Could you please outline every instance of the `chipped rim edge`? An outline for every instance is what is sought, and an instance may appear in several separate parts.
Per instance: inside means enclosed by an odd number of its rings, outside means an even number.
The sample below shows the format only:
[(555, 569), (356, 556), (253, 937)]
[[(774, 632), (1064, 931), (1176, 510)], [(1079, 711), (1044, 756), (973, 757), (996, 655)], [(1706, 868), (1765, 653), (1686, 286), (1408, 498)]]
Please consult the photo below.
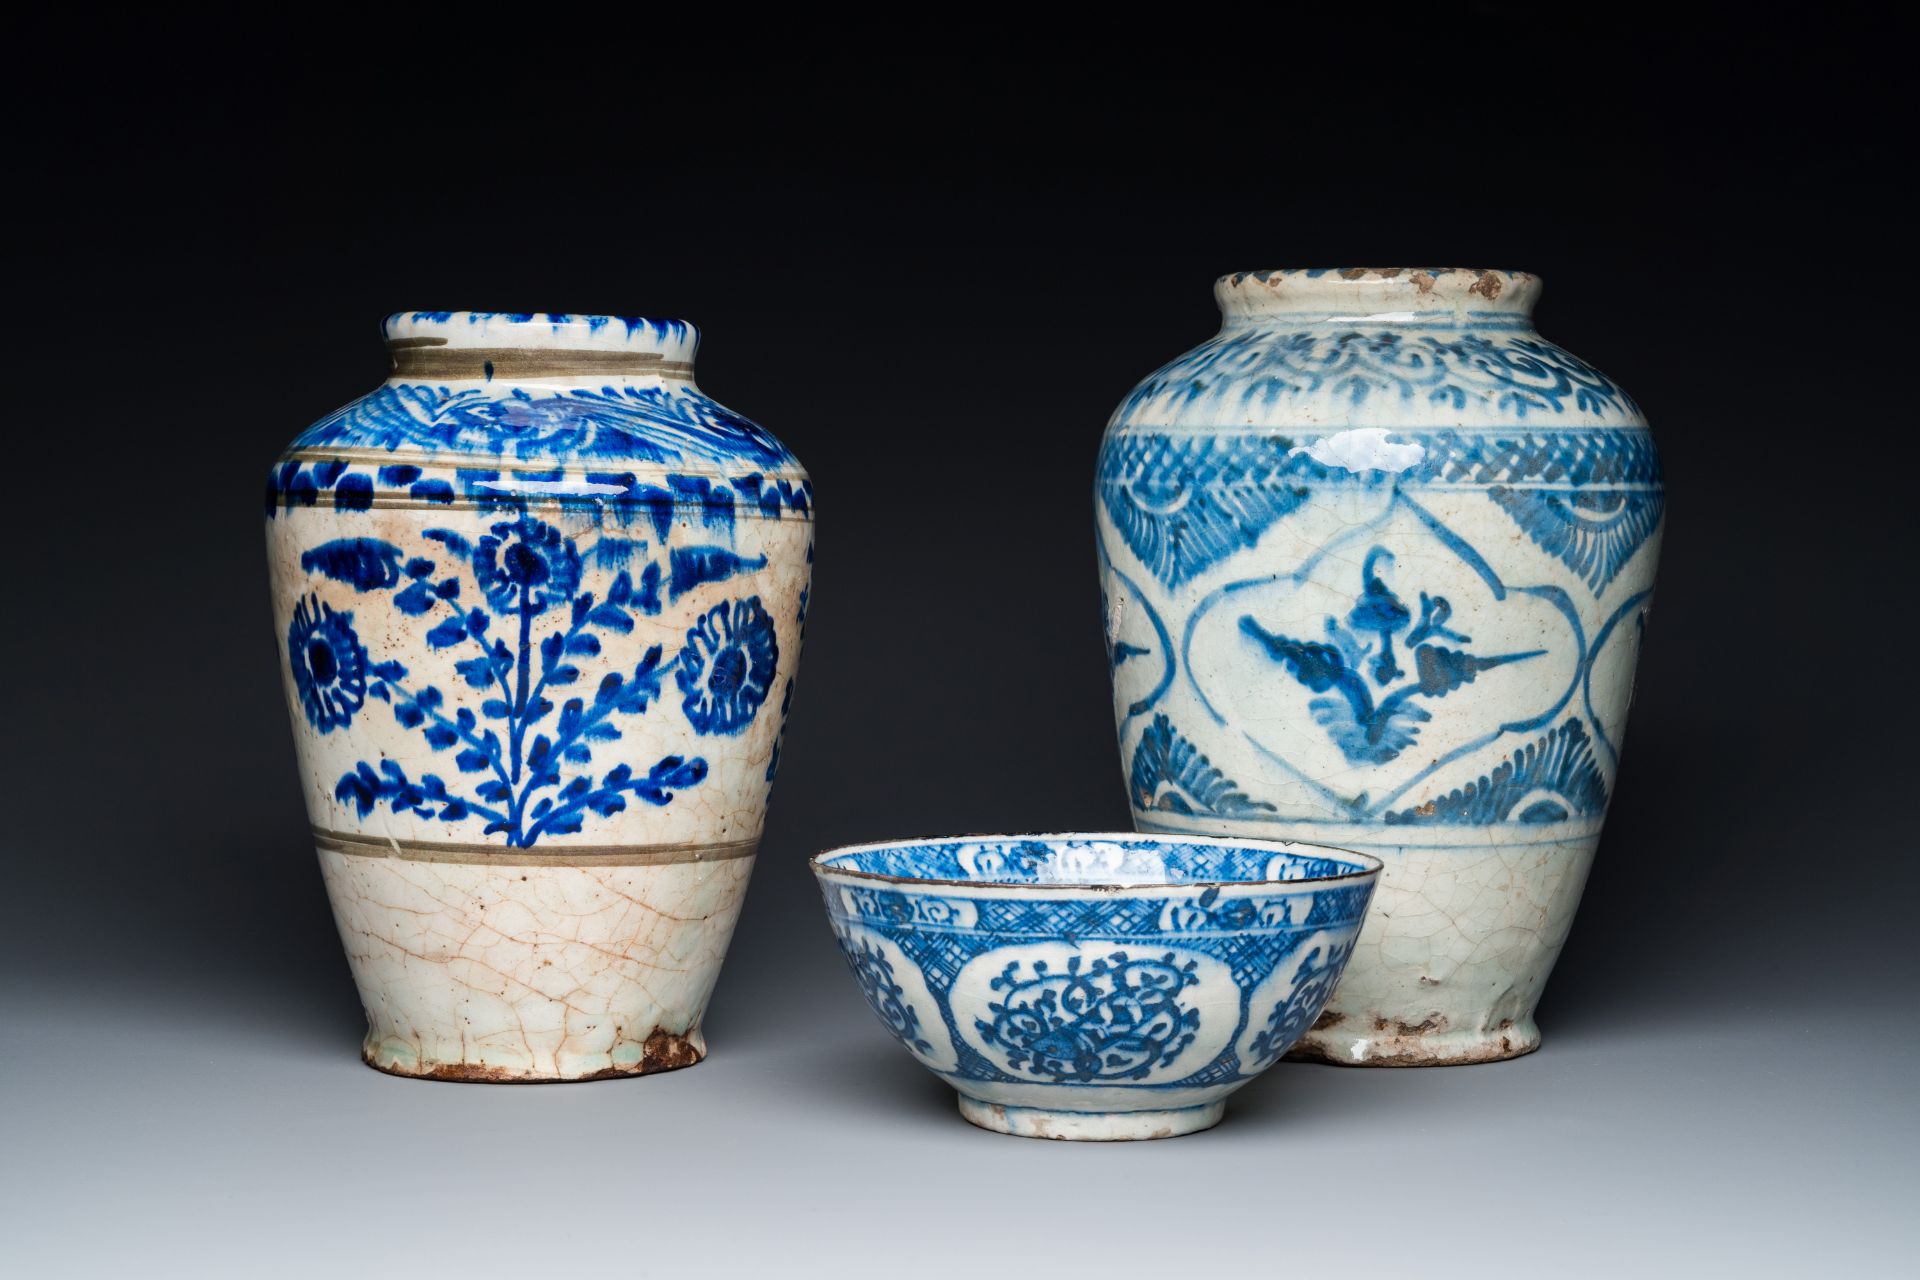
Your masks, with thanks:
[(1438, 283), (1445, 277), (1470, 277), (1476, 281), (1488, 277), (1499, 278), (1503, 284), (1517, 285), (1540, 282), (1540, 277), (1531, 272), (1509, 269), (1451, 267), (1368, 267), (1291, 267), (1243, 270), (1226, 273), (1219, 278), (1218, 283), (1244, 284), (1249, 281), (1266, 284), (1290, 280), (1300, 280), (1334, 287), (1396, 282), (1410, 285), (1414, 277), (1424, 275)]
[(1309, 312), (1316, 308), (1329, 309), (1335, 314), (1380, 310), (1443, 311), (1465, 310), (1520, 317), (1530, 315), (1544, 288), (1540, 276), (1525, 271), (1469, 268), (1394, 267), (1390, 268), (1284, 268), (1234, 271), (1215, 279), (1214, 296), (1227, 318)]

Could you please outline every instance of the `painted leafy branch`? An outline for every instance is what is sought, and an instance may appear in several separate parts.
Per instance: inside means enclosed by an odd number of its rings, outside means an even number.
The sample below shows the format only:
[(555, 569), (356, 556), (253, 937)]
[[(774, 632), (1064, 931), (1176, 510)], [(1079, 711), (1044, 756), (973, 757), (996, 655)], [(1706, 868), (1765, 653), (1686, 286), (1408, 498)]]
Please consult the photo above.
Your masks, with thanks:
[[(1316, 696), (1307, 704), (1315, 720), (1352, 763), (1382, 764), (1393, 759), (1416, 740), (1419, 726), (1432, 718), (1415, 699), (1443, 697), (1476, 679), (1482, 671), (1542, 655), (1544, 649), (1482, 657), (1465, 651), (1472, 638), (1448, 628), (1453, 609), (1445, 598), (1420, 593), (1418, 620), (1386, 583), (1383, 574), (1393, 557), (1382, 547), (1374, 547), (1363, 564), (1360, 596), (1343, 621), (1330, 617), (1325, 622), (1327, 641), (1301, 640), (1266, 630), (1251, 616), (1241, 617), (1239, 629)], [(1409, 673), (1401, 664), (1402, 656), (1410, 657), (1414, 670)], [(1409, 674), (1412, 678), (1396, 686), (1393, 682)], [(1462, 648), (1440, 644), (1443, 639)]]
[[(621, 570), (602, 599), (580, 589), (582, 560), (571, 539), (522, 510), (475, 542), (450, 529), (428, 529), (423, 536), (467, 567), (483, 599), (471, 607), (461, 605), (461, 576), (442, 576), (436, 559), (404, 556), (394, 545), (375, 539), (342, 539), (305, 552), (302, 567), (366, 591), (392, 591), (391, 605), (408, 616), (441, 615), (424, 637), (431, 649), (464, 651), (454, 668), (467, 687), (485, 695), (478, 707), (451, 710), (438, 686), (410, 684), (408, 668), (396, 661), (370, 662), (351, 629), (351, 616), (303, 601), (295, 627), (310, 612), (309, 635), (288, 636), (297, 687), (325, 690), (339, 683), (340, 652), (359, 655), (364, 696), (388, 702), (402, 727), (419, 731), (435, 752), (449, 752), (461, 783), (457, 789), (437, 772), (411, 777), (396, 761), (360, 762), (336, 784), (335, 797), (366, 816), (379, 806), (445, 821), (484, 820), (486, 835), (504, 835), (509, 846), (531, 846), (542, 837), (578, 833), (589, 816), (609, 817), (626, 809), (631, 799), (660, 806), (707, 776), (705, 759), (668, 755), (641, 774), (624, 762), (603, 773), (592, 768), (595, 748), (621, 739), (620, 719), (645, 713), (661, 696), (663, 678), (674, 665), (655, 644), (630, 671), (608, 671), (589, 692), (570, 693), (584, 681), (581, 663), (602, 655), (604, 636), (632, 632), (635, 612), (659, 613), (659, 596)], [(536, 626), (549, 612), (561, 616), (562, 624), (537, 637)], [(493, 634), (494, 616), (509, 620), (510, 636)]]

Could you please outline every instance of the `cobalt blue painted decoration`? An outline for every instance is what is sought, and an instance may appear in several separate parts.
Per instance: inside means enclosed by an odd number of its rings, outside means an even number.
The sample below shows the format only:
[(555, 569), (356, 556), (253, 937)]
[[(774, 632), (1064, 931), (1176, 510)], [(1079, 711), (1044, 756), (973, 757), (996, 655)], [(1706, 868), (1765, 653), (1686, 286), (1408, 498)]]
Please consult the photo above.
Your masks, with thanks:
[(1351, 951), (1372, 892), (1378, 863), (1363, 856), (1302, 846), (1144, 836), (1065, 835), (916, 841), (839, 850), (814, 860), (829, 917), (850, 970), (881, 1021), (920, 1061), (956, 1087), (967, 1119), (1006, 1132), (1059, 1137), (1130, 1138), (1188, 1132), (1217, 1122), (1224, 1097), (1271, 1063), (1319, 1013)]
[(1350, 324), (1279, 329), (1258, 325), (1233, 326), (1143, 381), (1122, 403), (1116, 416), (1138, 420), (1170, 407), (1204, 406), (1224, 418), (1253, 411), (1267, 414), (1290, 402), (1330, 401), (1354, 408), (1405, 405), (1522, 421), (1579, 411), (1637, 416), (1639, 410), (1609, 378), (1572, 355), (1529, 332), (1494, 332), (1495, 326), (1468, 324), (1444, 333), (1409, 333), (1356, 316)]
[(779, 658), (773, 623), (757, 596), (716, 606), (688, 631), (675, 677), (683, 696), (683, 709), (690, 723), (702, 734), (738, 734), (752, 721), (771, 689)]
[(1184, 989), (1198, 984), (1194, 960), (1181, 964), (1172, 951), (1154, 959), (1135, 959), (1118, 949), (1082, 968), (1082, 955), (1069, 956), (1062, 971), (1050, 973), (1048, 960), (1033, 960), (1030, 974), (1016, 959), (989, 983), (1001, 998), (988, 1006), (993, 1020), (976, 1020), (975, 1027), (985, 1042), (1005, 1048), (1011, 1066), (1063, 1081), (1146, 1080), (1156, 1068), (1169, 1066), (1194, 1040), (1200, 1014), (1180, 1002)]
[(1387, 812), (1382, 819), (1392, 825), (1455, 824), (1483, 825), (1505, 822), (1552, 824), (1579, 818), (1599, 819), (1604, 816), (1610, 794), (1582, 721), (1569, 718), (1559, 729), (1516, 751), (1513, 756), (1473, 782), (1419, 807)]
[(352, 627), (352, 612), (337, 613), (325, 602), (310, 596), (299, 601), (287, 634), (287, 656), (300, 703), (308, 722), (323, 735), (350, 723), (367, 696), (367, 652)]
[[(1313, 716), (1350, 762), (1380, 764), (1393, 760), (1419, 736), (1419, 726), (1432, 718), (1416, 699), (1443, 697), (1474, 681), (1482, 671), (1540, 656), (1541, 650), (1484, 656), (1464, 652), (1472, 638), (1445, 626), (1453, 611), (1446, 598), (1420, 593), (1418, 622), (1380, 575), (1394, 557), (1379, 545), (1369, 551), (1361, 568), (1362, 588), (1344, 623), (1331, 615), (1324, 620), (1325, 641), (1299, 640), (1268, 632), (1250, 615), (1240, 617), (1239, 628), (1300, 683), (1318, 695), (1308, 703)], [(1403, 655), (1412, 663), (1412, 671), (1400, 665), (1393, 645), (1402, 632)]]
[(368, 1015), (367, 1062), (397, 1074), (459, 1080), (568, 1080), (663, 1071), (697, 1063), (707, 1051), (700, 1023), (745, 893), (793, 695), (811, 566), (813, 486), (790, 452), (770, 433), (703, 394), (692, 380), (696, 331), (685, 322), (518, 312), (403, 312), (386, 322), (392, 377), (302, 434), (270, 469), (263, 500), (277, 634), (307, 808), (324, 879)]
[(1164, 436), (1123, 442), (1102, 456), (1100, 492), (1117, 531), (1153, 576), (1174, 588), (1241, 549), (1252, 546), (1273, 523), (1296, 508), (1308, 491), (1290, 472), (1286, 441), (1199, 437), (1176, 440)]
[(1306, 952), (1285, 1000), (1275, 1005), (1258, 1034), (1250, 1041), (1249, 1054), (1253, 1066), (1265, 1066), (1277, 1061), (1311, 1026), (1331, 997), (1353, 949), (1354, 940), (1339, 941), (1327, 938), (1317, 940)]
[(1095, 517), (1115, 724), (1135, 823), (1144, 830), (1310, 839), (1383, 858), (1382, 904), (1321, 1024), (1303, 1032), (1296, 1053), (1347, 1064), (1487, 1061), (1528, 1052), (1539, 1040), (1531, 1014), (1569, 928), (1611, 795), (1666, 514), (1660, 459), (1640, 409), (1613, 379), (1537, 334), (1531, 320), (1540, 281), (1524, 273), (1446, 269), (1303, 269), (1235, 273), (1216, 282), (1221, 331), (1142, 381), (1117, 407), (1103, 439), (1095, 479)]
[(1252, 800), (1173, 728), (1166, 715), (1158, 715), (1142, 735), (1134, 753), (1129, 773), (1130, 793), (1136, 809), (1184, 814), (1245, 815), (1274, 810), (1270, 803)]
[(392, 385), (382, 387), (317, 423), (294, 442), (295, 450), (354, 448), (392, 452), (405, 446), (433, 454), (444, 452), (503, 456), (514, 461), (591, 461), (595, 463), (745, 463), (761, 468), (793, 465), (794, 459), (771, 434), (687, 386), (610, 386), (546, 392), (523, 388), (498, 397), (479, 387)]
[(1600, 588), (1657, 528), (1662, 507), (1659, 459), (1647, 432), (1613, 428), (1550, 431), (1502, 429), (1378, 432), (1387, 446), (1372, 457), (1345, 456), (1327, 444), (1351, 433), (1331, 433), (1297, 443), (1294, 435), (1130, 432), (1110, 437), (1101, 450), (1096, 487), (1101, 504), (1120, 538), (1158, 581), (1175, 588), (1256, 541), (1318, 488), (1389, 480), (1401, 487), (1464, 486), (1481, 489), (1543, 546)]
[(1562, 491), (1514, 489), (1494, 485), (1487, 495), (1505, 510), (1538, 546), (1554, 555), (1580, 576), (1595, 594), (1600, 595), (1658, 526), (1665, 504), (1660, 490), (1622, 490)]
[[(399, 548), (366, 540), (336, 541), (302, 557), (302, 566), (347, 582), (361, 593), (393, 591), (392, 606), (405, 616), (433, 620), (423, 637), (429, 650), (468, 654), (453, 663), (463, 684), (478, 695), (478, 706), (450, 707), (440, 686), (410, 680), (406, 665), (392, 658), (372, 665), (372, 683), (365, 681), (366, 657), (350, 627), (351, 615), (298, 613), (288, 646), (304, 645), (295, 669), (310, 719), (322, 732), (350, 720), (366, 695), (389, 704), (400, 727), (418, 731), (432, 751), (450, 757), (455, 783), (433, 771), (413, 780), (395, 760), (360, 761), (335, 784), (335, 798), (365, 818), (380, 806), (449, 824), (480, 821), (482, 836), (500, 835), (509, 847), (530, 847), (546, 837), (579, 833), (588, 821), (625, 811), (630, 798), (660, 807), (706, 778), (706, 760), (669, 755), (642, 774), (624, 761), (605, 771), (595, 770), (595, 752), (621, 740), (624, 719), (644, 714), (659, 699), (664, 671), (674, 666), (684, 689), (689, 666), (709, 659), (699, 651), (665, 662), (660, 645), (649, 647), (631, 670), (608, 669), (601, 659), (605, 640), (633, 631), (632, 592), (627, 573), (617, 574), (605, 600), (581, 589), (582, 558), (572, 538), (523, 510), (514, 520), (494, 522), (475, 545), (451, 529), (428, 529), (422, 536), (427, 549), (456, 557), (441, 580), (441, 559), (424, 555), (408, 559), (403, 575), (367, 571), (399, 560)], [(736, 692), (729, 707), (731, 732), (742, 730), (754, 712)], [(470, 573), (481, 607), (461, 605), (461, 575)], [(776, 660), (770, 626), (760, 638), (768, 658), (765, 679)], [(535, 630), (550, 611), (564, 613), (566, 623)]]
[(903, 1043), (922, 1052), (931, 1052), (932, 1044), (920, 1035), (920, 1012), (910, 1003), (901, 986), (894, 978), (892, 964), (878, 948), (869, 942), (855, 942), (842, 938), (839, 942), (843, 957), (874, 1011)]

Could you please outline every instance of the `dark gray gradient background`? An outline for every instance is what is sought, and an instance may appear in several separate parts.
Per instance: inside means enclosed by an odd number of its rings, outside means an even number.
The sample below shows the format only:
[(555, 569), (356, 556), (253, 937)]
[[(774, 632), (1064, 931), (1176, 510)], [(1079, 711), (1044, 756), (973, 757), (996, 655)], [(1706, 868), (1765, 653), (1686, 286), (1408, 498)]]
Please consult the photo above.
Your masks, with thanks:
[[(1531, 9), (1476, 6), (1438, 26), (1260, 34), (1245, 50), (889, 61), (797, 51), (748, 66), (732, 44), (606, 30), (604, 68), (487, 52), (501, 79), (476, 85), (392, 29), (320, 56), (306, 33), (135, 24), (93, 36), (39, 28), (14, 47), (47, 81), (13, 109), (9, 542), (4, 703), (8, 812), (0, 932), (0, 1272), (40, 1274), (1177, 1274), (1820, 1273), (1892, 1271), (1916, 1240), (1913, 757), (1912, 266), (1885, 181), (1895, 95), (1859, 55), (1887, 34), (1785, 17), (1765, 30), (1535, 26)], [(1512, 1064), (1415, 1073), (1281, 1065), (1235, 1098), (1222, 1128), (1173, 1142), (1106, 1147), (1024, 1142), (975, 1131), (872, 1019), (840, 967), (803, 862), (830, 844), (904, 834), (1127, 826), (1103, 665), (1090, 523), (1092, 462), (1106, 414), (1135, 380), (1214, 330), (1210, 280), (1233, 268), (1381, 263), (1526, 268), (1547, 278), (1541, 329), (1628, 386), (1655, 422), (1672, 494), (1660, 585), (1616, 800), (1580, 917), (1540, 1012), (1545, 1048)], [(358, 1063), (362, 1019), (325, 903), (298, 794), (266, 600), (258, 495), (268, 461), (297, 430), (384, 376), (376, 322), (398, 308), (546, 309), (687, 317), (704, 328), (700, 383), (789, 442), (818, 483), (818, 563), (803, 676), (757, 873), (709, 1018), (710, 1060), (671, 1076), (563, 1087), (489, 1088), (393, 1080)]]

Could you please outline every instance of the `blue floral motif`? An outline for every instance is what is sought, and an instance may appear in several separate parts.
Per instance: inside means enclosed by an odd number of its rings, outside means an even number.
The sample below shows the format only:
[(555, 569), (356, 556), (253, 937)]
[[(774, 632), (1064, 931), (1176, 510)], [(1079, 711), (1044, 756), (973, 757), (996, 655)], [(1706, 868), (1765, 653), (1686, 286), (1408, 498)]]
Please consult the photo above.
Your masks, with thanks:
[(1288, 440), (1249, 436), (1194, 436), (1183, 438), (1126, 435), (1104, 445), (1099, 465), (1098, 492), (1118, 533), (1155, 578), (1174, 588), (1257, 541), (1268, 528), (1298, 507), (1306, 496)]
[(719, 605), (701, 617), (687, 633), (675, 674), (687, 720), (702, 734), (739, 734), (750, 724), (772, 689), (779, 656), (773, 621), (756, 596)]
[(478, 584), (495, 613), (507, 614), (523, 609), (535, 617), (574, 598), (580, 583), (581, 557), (573, 545), (556, 527), (523, 514), (519, 520), (494, 524), (491, 533), (481, 539), (473, 555), (473, 570)]
[[(365, 817), (378, 806), (450, 823), (483, 821), (483, 832), (517, 848), (582, 830), (589, 817), (610, 818), (632, 800), (662, 807), (707, 777), (707, 761), (670, 754), (640, 772), (624, 761), (603, 772), (593, 768), (595, 751), (622, 739), (621, 719), (643, 714), (660, 698), (669, 661), (658, 644), (648, 647), (630, 670), (604, 670), (590, 695), (564, 696), (603, 652), (603, 637), (632, 634), (635, 611), (649, 612), (649, 602), (622, 569), (602, 598), (581, 590), (583, 559), (572, 539), (521, 508), (513, 519), (496, 522), (476, 546), (455, 529), (427, 528), (422, 553), (408, 556), (393, 544), (373, 539), (336, 540), (302, 553), (301, 566), (364, 593), (391, 592), (391, 605), (403, 615), (436, 619), (423, 638), (430, 649), (461, 654), (453, 669), (478, 699), (478, 709), (451, 706), (439, 686), (413, 683), (400, 661), (372, 661), (351, 630), (351, 617), (316, 600), (302, 602), (289, 635), (289, 659), (310, 721), (323, 732), (347, 722), (366, 697), (389, 703), (400, 726), (420, 733), (432, 751), (450, 753), (458, 775), (472, 775), (470, 788), (457, 788), (436, 772), (414, 777), (395, 759), (359, 763), (336, 784), (335, 797)], [(442, 555), (470, 571), (482, 607), (464, 607), (458, 573), (441, 576)], [(541, 634), (535, 624), (555, 612), (561, 617)], [(496, 615), (511, 620), (504, 636), (493, 631)]]
[(991, 984), (1003, 997), (989, 1006), (993, 1021), (978, 1020), (976, 1029), (990, 1043), (1005, 1047), (1014, 1068), (1060, 1081), (1144, 1079), (1157, 1068), (1171, 1063), (1193, 1040), (1200, 1023), (1198, 1011), (1181, 1007), (1178, 993), (1197, 982), (1191, 961), (1181, 966), (1171, 953), (1160, 959), (1133, 959), (1124, 951), (1116, 951), (1082, 971), (1080, 956), (1069, 957), (1064, 972), (1052, 973), (1046, 961), (1034, 961), (1032, 976), (1021, 977), (1021, 964), (1012, 961)]
[(1315, 945), (1296, 970), (1289, 995), (1271, 1011), (1264, 1029), (1254, 1037), (1249, 1047), (1253, 1061), (1245, 1066), (1256, 1071), (1272, 1064), (1303, 1035), (1328, 1002), (1347, 963), (1357, 939), (1355, 934), (1341, 942), (1325, 941)]
[[(1445, 598), (1421, 593), (1418, 621), (1382, 577), (1394, 558), (1385, 548), (1376, 546), (1368, 554), (1361, 569), (1362, 588), (1344, 623), (1330, 616), (1325, 621), (1326, 640), (1302, 640), (1266, 631), (1252, 615), (1240, 618), (1240, 631), (1317, 696), (1308, 703), (1312, 715), (1350, 763), (1383, 764), (1395, 758), (1418, 737), (1419, 725), (1432, 718), (1414, 699), (1443, 697), (1474, 681), (1482, 671), (1543, 655), (1544, 649), (1482, 657), (1464, 651), (1471, 638), (1447, 627), (1453, 609)], [(1395, 653), (1395, 639), (1402, 633), (1403, 654)], [(1400, 664), (1403, 655), (1414, 664), (1411, 673)], [(1402, 675), (1412, 675), (1407, 682), (1388, 689)]]
[(842, 955), (871, 1007), (891, 1031), (906, 1044), (923, 1053), (930, 1052), (934, 1046), (921, 1034), (919, 1014), (904, 994), (903, 989), (895, 978), (892, 965), (884, 953), (870, 942), (853, 940), (841, 934), (838, 939)]
[(1512, 756), (1472, 783), (1418, 807), (1386, 812), (1383, 820), (1390, 825), (1481, 825), (1506, 822), (1537, 824), (1604, 817), (1609, 798), (1606, 781), (1594, 757), (1591, 739), (1579, 719), (1569, 719), (1558, 729), (1515, 751)]
[(1252, 800), (1175, 729), (1166, 715), (1157, 713), (1136, 747), (1128, 776), (1133, 807), (1142, 812), (1169, 812), (1185, 815), (1239, 816), (1275, 810), (1272, 804)]
[(362, 705), (367, 694), (368, 654), (352, 626), (352, 612), (337, 612), (314, 596), (299, 600), (286, 638), (290, 667), (301, 705), (310, 724), (322, 734), (347, 725)]
[(1603, 591), (1658, 526), (1664, 509), (1664, 495), (1659, 489), (1637, 490), (1544, 491), (1493, 486), (1487, 496), (1507, 513), (1532, 541), (1574, 571), (1596, 595)]

